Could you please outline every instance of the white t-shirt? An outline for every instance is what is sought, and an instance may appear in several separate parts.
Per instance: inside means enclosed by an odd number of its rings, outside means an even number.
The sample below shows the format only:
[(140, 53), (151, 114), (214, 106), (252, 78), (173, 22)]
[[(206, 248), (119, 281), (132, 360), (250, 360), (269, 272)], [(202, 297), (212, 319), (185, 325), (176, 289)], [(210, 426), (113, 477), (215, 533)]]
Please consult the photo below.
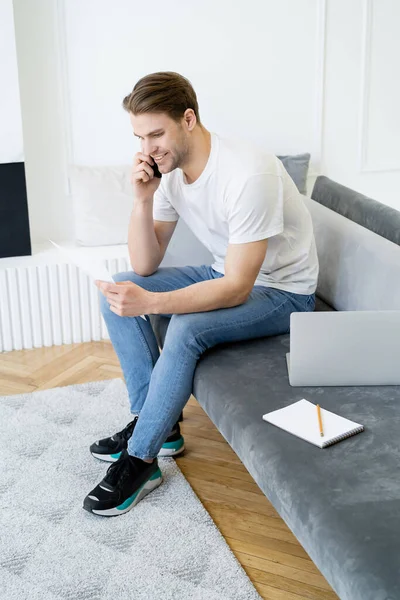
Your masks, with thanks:
[(224, 265), (228, 244), (239, 244), (257, 241), (268, 238), (268, 248), (255, 285), (261, 285), (301, 294), (312, 294), (316, 291), (319, 268), (311, 216), (296, 186), (278, 158), (243, 140), (227, 139), (211, 132), (211, 149), (207, 164), (198, 179), (190, 184), (185, 182), (183, 171), (178, 168), (162, 177), (160, 185), (154, 196), (153, 209), (153, 219), (163, 221), (177, 221), (180, 216), (194, 234), (214, 256), (213, 269), (221, 273), (225, 272)]

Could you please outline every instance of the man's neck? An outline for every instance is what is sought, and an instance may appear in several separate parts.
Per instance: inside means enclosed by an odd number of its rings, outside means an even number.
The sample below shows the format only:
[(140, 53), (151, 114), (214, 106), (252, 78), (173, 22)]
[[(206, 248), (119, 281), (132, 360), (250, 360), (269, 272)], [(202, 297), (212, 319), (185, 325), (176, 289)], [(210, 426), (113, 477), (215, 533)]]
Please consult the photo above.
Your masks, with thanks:
[(188, 184), (194, 183), (201, 175), (208, 161), (211, 149), (211, 135), (209, 131), (204, 128), (201, 131), (199, 128), (198, 137), (194, 143), (194, 149), (191, 158), (190, 163), (182, 169), (184, 177), (184, 181)]

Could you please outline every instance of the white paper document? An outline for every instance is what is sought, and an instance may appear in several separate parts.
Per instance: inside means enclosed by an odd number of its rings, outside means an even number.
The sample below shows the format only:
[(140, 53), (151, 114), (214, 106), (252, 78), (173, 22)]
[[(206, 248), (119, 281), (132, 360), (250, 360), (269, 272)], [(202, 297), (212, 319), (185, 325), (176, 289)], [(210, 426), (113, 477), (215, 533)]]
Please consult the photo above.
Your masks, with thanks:
[[(61, 253), (89, 276), (93, 281), (98, 280), (111, 283), (115, 283), (107, 268), (101, 260), (91, 258), (83, 255), (79, 248), (72, 248), (59, 245), (51, 240), (49, 240)], [(145, 321), (146, 319), (145, 315), (140, 315)]]

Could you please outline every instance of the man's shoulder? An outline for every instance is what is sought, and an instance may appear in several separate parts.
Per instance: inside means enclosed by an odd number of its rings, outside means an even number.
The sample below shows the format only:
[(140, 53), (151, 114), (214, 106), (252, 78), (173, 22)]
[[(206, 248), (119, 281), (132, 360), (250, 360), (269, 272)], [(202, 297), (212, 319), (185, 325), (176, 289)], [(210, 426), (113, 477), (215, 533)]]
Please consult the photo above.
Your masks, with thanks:
[(280, 162), (274, 154), (265, 149), (259, 144), (246, 138), (238, 137), (219, 136), (219, 167), (230, 172), (240, 173), (242, 177), (246, 178), (258, 173), (269, 173), (279, 175), (281, 174), (280, 166)]

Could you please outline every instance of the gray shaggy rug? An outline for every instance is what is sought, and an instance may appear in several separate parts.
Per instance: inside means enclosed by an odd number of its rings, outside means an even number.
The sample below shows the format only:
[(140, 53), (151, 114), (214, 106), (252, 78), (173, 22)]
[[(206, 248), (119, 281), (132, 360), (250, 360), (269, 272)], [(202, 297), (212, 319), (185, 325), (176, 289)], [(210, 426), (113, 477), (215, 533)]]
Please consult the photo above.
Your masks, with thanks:
[(216, 600), (261, 600), (259, 595), (173, 459), (167, 458), (158, 459), (164, 482), (129, 512), (118, 517), (107, 518), (87, 513), (82, 507), (83, 498), (105, 475), (108, 464), (97, 460), (89, 452), (89, 445), (96, 440), (123, 428), (130, 419), (128, 395), (123, 379), (114, 379), (0, 398), (0, 436), (3, 446), (0, 476), (0, 596), (6, 600)]

